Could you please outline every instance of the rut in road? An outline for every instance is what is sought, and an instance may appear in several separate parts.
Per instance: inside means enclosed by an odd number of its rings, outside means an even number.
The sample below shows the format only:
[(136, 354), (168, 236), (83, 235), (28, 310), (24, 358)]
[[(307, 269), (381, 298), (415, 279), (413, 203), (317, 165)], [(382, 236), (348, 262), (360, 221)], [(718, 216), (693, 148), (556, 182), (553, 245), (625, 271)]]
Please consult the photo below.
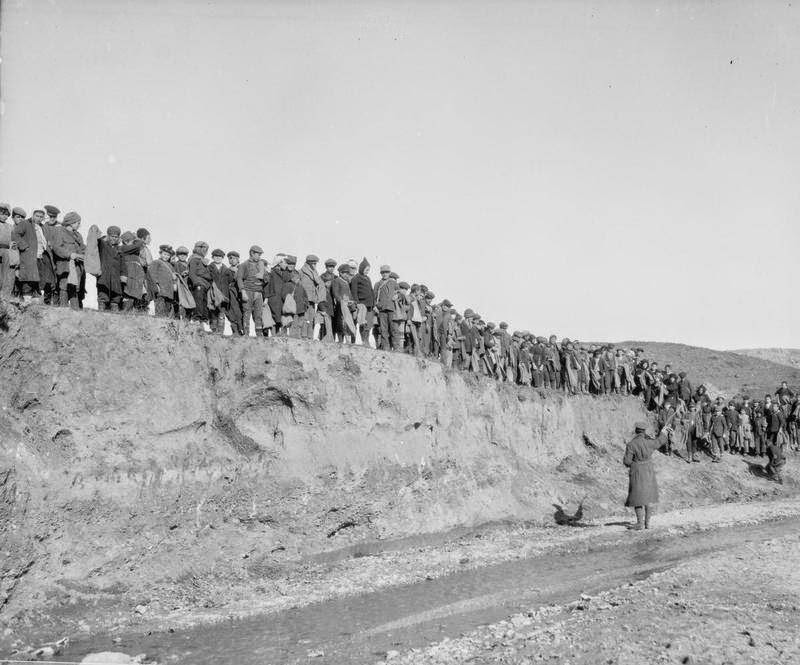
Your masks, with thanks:
[[(795, 532), (800, 526), (800, 516), (745, 526), (676, 535), (654, 532), (631, 535), (630, 542), (581, 553), (544, 555), (464, 571), (433, 580), (303, 607), (278, 613), (175, 632), (130, 637), (115, 647), (130, 653), (145, 653), (161, 662), (190, 663), (200, 665), (231, 662), (243, 665), (307, 662), (311, 654), (315, 663), (371, 663), (389, 650), (405, 650), (454, 636), (521, 611), (546, 604), (572, 601), (580, 593), (597, 593), (646, 576), (699, 556), (749, 542), (757, 542)], [(74, 645), (61, 656), (65, 660), (107, 646), (108, 639)]]

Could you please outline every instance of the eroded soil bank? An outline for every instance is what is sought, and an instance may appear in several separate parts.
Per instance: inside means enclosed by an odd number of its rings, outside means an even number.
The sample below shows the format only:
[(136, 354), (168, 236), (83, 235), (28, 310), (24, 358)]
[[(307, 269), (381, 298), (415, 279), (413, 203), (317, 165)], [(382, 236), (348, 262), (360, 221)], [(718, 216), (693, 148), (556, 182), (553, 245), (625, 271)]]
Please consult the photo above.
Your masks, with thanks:
[[(0, 337), (0, 533), (3, 545), (0, 566), (0, 654), (6, 653), (12, 639), (71, 636), (168, 622), (185, 625), (259, 609), (280, 608), (358, 592), (357, 577), (338, 583), (324, 572), (335, 564), (363, 559), (397, 538), (396, 551), (407, 551), (414, 538), (499, 521), (552, 524), (556, 503), (571, 513), (583, 498), (587, 520), (618, 512), (626, 487), (619, 461), (633, 422), (645, 416), (634, 398), (574, 398), (478, 380), (414, 358), (355, 347), (286, 340), (223, 339), (199, 333), (194, 326), (150, 319), (33, 307), (7, 314)], [(734, 500), (770, 499), (775, 489), (742, 460), (689, 465), (675, 457), (658, 460), (664, 509)], [(376, 585), (396, 583), (378, 573)], [(797, 487), (790, 471), (785, 493)]]

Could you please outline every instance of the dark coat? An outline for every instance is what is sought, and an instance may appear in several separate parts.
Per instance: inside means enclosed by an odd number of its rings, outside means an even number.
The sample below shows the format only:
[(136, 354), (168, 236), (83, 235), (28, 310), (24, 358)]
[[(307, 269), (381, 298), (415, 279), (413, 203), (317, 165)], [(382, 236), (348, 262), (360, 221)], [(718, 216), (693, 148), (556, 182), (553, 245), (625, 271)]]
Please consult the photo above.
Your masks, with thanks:
[(80, 232), (59, 224), (53, 233), (53, 243), (52, 247), (55, 263), (56, 274), (62, 276), (69, 273), (69, 266), (71, 253), (83, 255), (87, 250)]
[(105, 237), (98, 239), (98, 250), (100, 259), (101, 273), (97, 280), (97, 287), (103, 287), (113, 294), (121, 294), (123, 290), (121, 279), (124, 270), (122, 254), (119, 250), (119, 246), (113, 246)]
[(280, 266), (276, 266), (271, 270), (269, 281), (265, 288), (267, 301), (274, 320), (279, 323), (283, 314), (282, 312), (284, 300), (289, 293), (294, 293), (295, 287), (292, 281), (292, 270), (285, 270), (280, 268)]
[(379, 311), (384, 312), (394, 311), (395, 307), (396, 295), (398, 290), (397, 283), (394, 279), (389, 278), (387, 279), (382, 279), (376, 283), (374, 288), (375, 304)]
[(120, 246), (120, 253), (122, 254), (123, 268), (123, 274), (126, 278), (123, 289), (123, 294), (128, 297), (137, 300), (141, 300), (147, 294), (146, 281), (146, 277), (140, 254), (140, 247), (138, 248), (133, 244)]
[(190, 257), (188, 263), (188, 285), (193, 289), (199, 286), (207, 289), (211, 286), (212, 276), (209, 267), (205, 263), (203, 257), (195, 254)]
[(39, 275), (37, 258), (38, 248), (38, 240), (35, 225), (33, 221), (29, 219), (25, 219), (15, 223), (11, 233), (11, 241), (16, 242), (19, 253), (19, 257), (18, 278), (20, 282), (39, 282)]
[(171, 300), (175, 298), (175, 274), (174, 267), (169, 263), (164, 261), (159, 258), (155, 260), (148, 266), (147, 277), (150, 283), (151, 288), (155, 296), (159, 296)]
[(627, 445), (622, 464), (629, 468), (629, 489), (625, 505), (629, 507), (647, 506), (658, 502), (659, 498), (658, 489), (654, 466), (651, 458), (654, 452), (666, 442), (666, 437), (662, 434), (658, 439), (651, 439), (642, 433), (638, 433)]
[(375, 292), (373, 286), (369, 277), (361, 273), (357, 273), (352, 279), (349, 286), (352, 298), (356, 303), (365, 305), (369, 309), (373, 308), (375, 304)]

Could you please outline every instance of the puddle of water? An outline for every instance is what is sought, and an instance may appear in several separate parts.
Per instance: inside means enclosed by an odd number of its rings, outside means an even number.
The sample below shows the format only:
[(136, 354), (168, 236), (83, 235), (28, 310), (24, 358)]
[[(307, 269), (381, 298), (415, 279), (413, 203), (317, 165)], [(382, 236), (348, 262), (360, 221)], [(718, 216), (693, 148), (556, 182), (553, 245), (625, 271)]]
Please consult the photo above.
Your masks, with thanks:
[[(579, 593), (594, 593), (639, 579), (691, 558), (750, 541), (758, 541), (793, 533), (800, 527), (800, 517), (783, 520), (696, 533), (688, 537), (673, 536), (659, 537), (657, 533), (631, 534), (631, 542), (586, 553), (537, 556), (461, 572), (437, 579), (261, 616), (177, 632), (130, 637), (114, 648), (129, 653), (145, 653), (163, 663), (262, 665), (268, 664), (308, 662), (311, 653), (325, 653), (311, 660), (315, 663), (372, 663), (389, 649), (405, 650), (457, 635), (534, 606), (573, 600)], [(80, 660), (79, 654), (107, 649), (110, 641), (106, 638), (71, 645), (69, 652), (61, 655), (64, 660)]]

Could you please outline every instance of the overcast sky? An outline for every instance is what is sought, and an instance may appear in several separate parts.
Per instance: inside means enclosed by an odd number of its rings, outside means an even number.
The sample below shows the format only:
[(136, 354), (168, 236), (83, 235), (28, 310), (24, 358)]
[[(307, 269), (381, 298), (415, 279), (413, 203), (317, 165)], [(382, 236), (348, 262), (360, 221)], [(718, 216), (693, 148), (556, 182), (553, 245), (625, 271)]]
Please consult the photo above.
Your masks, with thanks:
[(800, 8), (787, 2), (352, 2), (11, 1), (2, 2), (2, 118), (0, 140), (0, 199), (29, 209), (49, 202), (81, 213), (86, 225), (150, 228), (155, 244), (189, 245), (201, 238), (228, 251), (259, 243), (270, 256), (278, 251), (391, 264), (404, 280), (426, 283), (438, 296), (518, 329), (588, 340), (638, 339), (682, 342), (713, 347), (800, 346), (798, 255), (800, 251)]

